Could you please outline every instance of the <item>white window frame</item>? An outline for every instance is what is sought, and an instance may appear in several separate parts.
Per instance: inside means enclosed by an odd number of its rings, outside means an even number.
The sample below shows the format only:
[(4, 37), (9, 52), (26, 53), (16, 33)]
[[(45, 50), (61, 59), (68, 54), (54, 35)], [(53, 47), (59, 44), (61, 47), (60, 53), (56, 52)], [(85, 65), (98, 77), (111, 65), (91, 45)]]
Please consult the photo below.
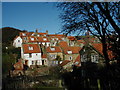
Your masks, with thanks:
[(28, 47), (29, 50), (33, 50), (33, 47)]
[(31, 41), (34, 41), (34, 38), (31, 38)]
[(72, 51), (67, 51), (68, 54), (72, 54)]
[(51, 49), (50, 47), (51, 51), (55, 51), (55, 48), (51, 47)]
[(93, 54), (91, 56), (91, 62), (98, 63), (99, 55)]
[(47, 41), (47, 38), (43, 38), (43, 41)]
[(56, 59), (56, 56), (58, 55), (53, 54), (49, 56), (53, 59)]
[(24, 33), (22, 33), (22, 36), (26, 36), (26, 34)]
[(81, 55), (81, 62), (87, 62), (87, 56), (88, 55), (85, 54)]

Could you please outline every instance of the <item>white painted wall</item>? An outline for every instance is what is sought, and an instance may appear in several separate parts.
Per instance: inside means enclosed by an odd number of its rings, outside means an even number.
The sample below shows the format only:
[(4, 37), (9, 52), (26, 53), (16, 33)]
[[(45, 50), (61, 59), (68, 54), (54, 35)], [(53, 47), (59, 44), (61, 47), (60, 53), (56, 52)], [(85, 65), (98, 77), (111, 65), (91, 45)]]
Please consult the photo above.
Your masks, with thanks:
[[(23, 58), (24, 60), (28, 60), (28, 66), (33, 65), (35, 65), (35, 61), (37, 60), (37, 65), (42, 65), (41, 57), (41, 53), (31, 53), (31, 56), (33, 57), (29, 57), (29, 53), (25, 54), (23, 54)], [(32, 64), (32, 61), (34, 61), (34, 64)]]
[(13, 46), (16, 47), (21, 47), (22, 45), (22, 39), (19, 35), (13, 42)]

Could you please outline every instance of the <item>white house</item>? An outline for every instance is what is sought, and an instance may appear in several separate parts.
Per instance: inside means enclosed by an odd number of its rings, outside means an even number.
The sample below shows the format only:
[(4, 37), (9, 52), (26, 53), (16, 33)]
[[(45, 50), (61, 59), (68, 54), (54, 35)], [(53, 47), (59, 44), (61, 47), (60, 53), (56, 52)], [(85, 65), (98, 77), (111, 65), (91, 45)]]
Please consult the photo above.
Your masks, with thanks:
[(24, 63), (28, 65), (30, 68), (30, 65), (42, 65), (41, 54), (40, 46), (37, 44), (23, 44), (21, 50), (21, 57), (24, 61)]
[(13, 46), (16, 47), (21, 47), (22, 45), (22, 38), (19, 36), (18, 36), (14, 39), (13, 44)]

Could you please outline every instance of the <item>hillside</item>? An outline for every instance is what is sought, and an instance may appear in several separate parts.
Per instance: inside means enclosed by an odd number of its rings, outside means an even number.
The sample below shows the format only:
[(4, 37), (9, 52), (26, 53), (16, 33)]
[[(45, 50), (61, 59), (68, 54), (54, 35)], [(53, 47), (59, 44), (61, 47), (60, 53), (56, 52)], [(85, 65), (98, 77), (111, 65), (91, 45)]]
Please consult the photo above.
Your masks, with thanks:
[(18, 34), (19, 36), (19, 32), (21, 32), (21, 30), (10, 27), (6, 27), (2, 28), (2, 43), (6, 44), (4, 43), (9, 44), (12, 40), (13, 42), (13, 40)]

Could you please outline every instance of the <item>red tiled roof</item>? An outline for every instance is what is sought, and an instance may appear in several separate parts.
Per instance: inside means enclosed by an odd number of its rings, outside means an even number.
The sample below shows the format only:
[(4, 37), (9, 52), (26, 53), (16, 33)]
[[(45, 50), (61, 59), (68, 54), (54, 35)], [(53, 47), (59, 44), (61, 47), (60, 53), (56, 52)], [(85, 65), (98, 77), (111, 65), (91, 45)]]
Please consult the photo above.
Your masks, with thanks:
[(60, 65), (60, 66), (64, 66), (70, 62), (72, 61), (69, 60), (64, 60)]
[(83, 40), (77, 40), (78, 42), (82, 43), (86, 42)]
[(18, 61), (18, 62), (14, 64), (15, 71), (16, 70), (23, 70), (23, 64), (21, 60)]
[[(102, 43), (93, 43), (92, 46), (99, 52), (103, 55), (102, 49), (103, 51)], [(112, 51), (108, 51), (108, 56), (110, 60), (113, 58), (114, 58), (113, 52)]]
[[(47, 52), (52, 53), (58, 52), (62, 52), (61, 48), (58, 46), (53, 46), (51, 47), (47, 47), (46, 50)], [(51, 48), (55, 48), (55, 50), (51, 50)]]
[(103, 54), (102, 49), (103, 51), (102, 44), (100, 43), (92, 43), (92, 45), (99, 53)]
[[(46, 37), (37, 37), (39, 43), (40, 42), (49, 42), (48, 38)], [(46, 38), (46, 40), (43, 39)]]
[(112, 51), (108, 51), (108, 56), (110, 60), (114, 58), (115, 57)]
[[(24, 53), (41, 53), (40, 49), (38, 44), (23, 44), (23, 49)], [(29, 47), (33, 47), (33, 50), (29, 50)]]
[(37, 33), (40, 35), (46, 35), (48, 33)]
[(72, 51), (72, 54), (79, 54), (79, 52), (81, 49), (81, 47), (77, 47), (73, 46), (71, 47), (67, 47), (63, 49), (65, 54), (69, 54), (68, 51)]
[[(37, 40), (35, 36), (29, 36), (28, 38), (28, 42), (37, 42)], [(32, 40), (33, 37), (34, 40)]]
[(85, 41), (83, 40), (77, 40), (77, 43), (79, 44), (83, 43), (81, 44), (85, 44)]
[(68, 39), (72, 41), (77, 39), (73, 36), (67, 36)]
[(64, 47), (62, 48), (67, 47), (68, 47), (68, 45), (66, 41), (62, 41), (60, 42), (59, 43), (60, 47)]
[(20, 32), (19, 34), (22, 38), (23, 36), (24, 33), (25, 35), (26, 36), (30, 36), (35, 32)]

